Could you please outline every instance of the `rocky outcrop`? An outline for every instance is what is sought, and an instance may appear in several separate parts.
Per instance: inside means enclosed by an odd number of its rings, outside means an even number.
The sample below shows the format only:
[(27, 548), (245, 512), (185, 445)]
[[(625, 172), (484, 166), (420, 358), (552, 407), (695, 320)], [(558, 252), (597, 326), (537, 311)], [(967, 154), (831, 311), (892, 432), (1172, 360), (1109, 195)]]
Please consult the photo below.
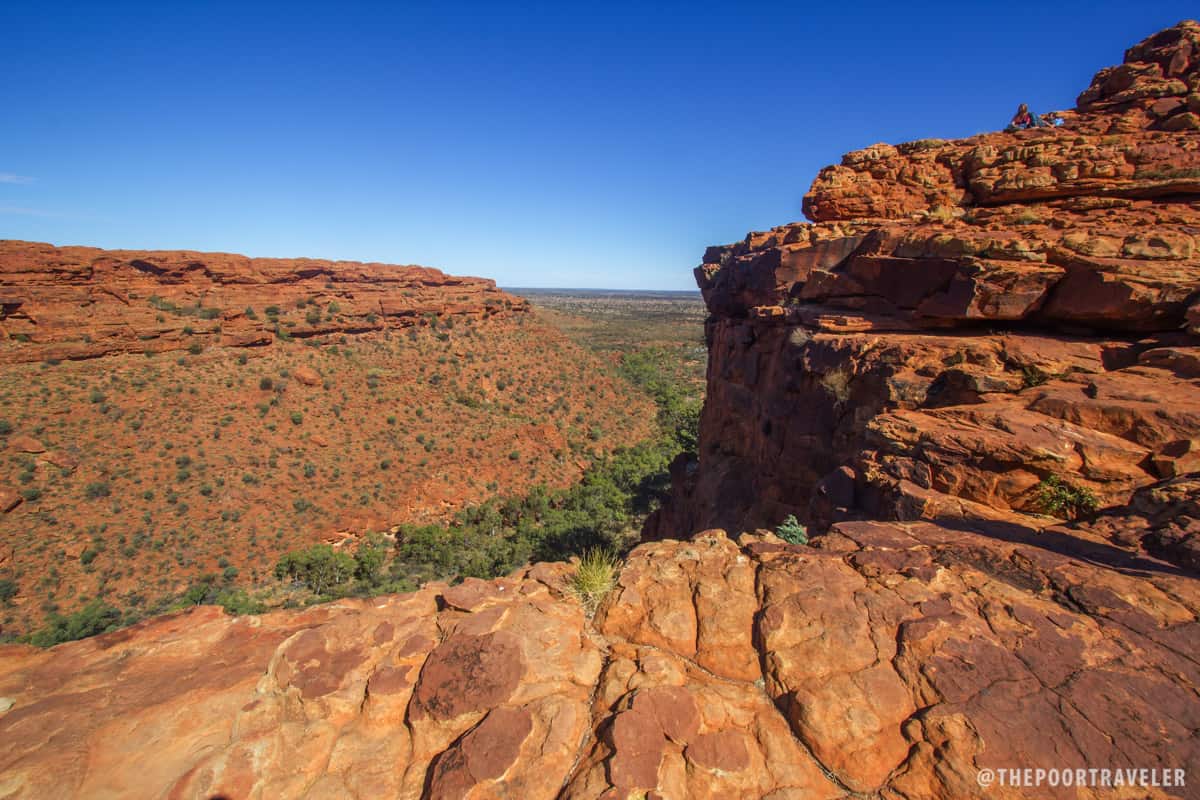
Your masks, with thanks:
[(1123, 507), (1138, 491), (1200, 469), (1200, 252), (1200, 134), (1195, 123), (1200, 87), (1200, 24), (1186, 21), (1129, 49), (1124, 65), (1100, 71), (1062, 127), (987, 134), (957, 141), (932, 140), (867, 148), (822, 171), (803, 202), (813, 222), (786, 225), (707, 252), (696, 274), (710, 311), (708, 389), (698, 465), (676, 464), (676, 500), (650, 527), (650, 532), (773, 526), (791, 512), (822, 529), (835, 520), (859, 518), (921, 519), (953, 514), (1062, 513), (1044, 500), (1047, 483), (1057, 481), (1091, 495), (1100, 507)]
[(509, 316), (527, 311), (527, 302), (498, 290), (490, 279), (452, 277), (426, 267), (300, 259), (249, 258), (238, 255), (184, 251), (115, 251), (0, 240), (0, 363), (87, 358), (114, 353), (182, 350), (191, 347), (268, 345), (281, 336), (305, 337), (328, 334), (359, 333), (420, 324), (429, 317), (474, 317)]
[[(508, 579), (429, 586), (414, 594), (236, 619), (208, 606), (48, 651), (0, 647), (0, 797), (385, 798), (809, 798), (1127, 797), (1120, 789), (1024, 793), (976, 783), (979, 769), (1163, 768), (1199, 772), (1200, 583), (1162, 561), (1074, 531), (1042, 531), (1010, 523), (839, 523), (813, 547), (790, 546), (764, 532), (731, 539), (720, 531), (639, 546), (631, 553), (615, 588), (591, 622), (565, 588), (569, 566), (538, 564)], [(1186, 797), (1183, 788), (1142, 790), (1138, 797)]]

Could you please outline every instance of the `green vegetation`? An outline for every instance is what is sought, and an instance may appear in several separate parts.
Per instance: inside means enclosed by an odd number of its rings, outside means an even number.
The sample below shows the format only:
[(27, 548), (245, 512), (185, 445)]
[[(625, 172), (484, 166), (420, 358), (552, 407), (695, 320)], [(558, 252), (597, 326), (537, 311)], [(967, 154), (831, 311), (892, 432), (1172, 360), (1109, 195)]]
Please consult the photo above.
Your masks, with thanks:
[(85, 494), (88, 499), (98, 499), (103, 497), (107, 497), (111, 495), (111, 488), (108, 482), (101, 481), (88, 483), (85, 489)]
[(800, 523), (795, 516), (789, 514), (776, 529), (775, 532), (780, 538), (789, 543), (795, 545), (807, 545), (809, 541), (806, 528)]
[(613, 551), (603, 548), (596, 548), (586, 551), (581, 558), (571, 581), (571, 589), (589, 614), (594, 613), (600, 603), (614, 587), (620, 570), (620, 563)]
[(1077, 487), (1052, 474), (1040, 482), (1036, 488), (1036, 499), (1038, 507), (1044, 512), (1053, 516), (1072, 520), (1091, 515), (1099, 508), (1099, 501), (1093, 492), (1085, 487)]
[[(449, 524), (402, 525), (396, 537), (397, 546), (384, 575), (384, 553), (359, 548), (356, 566), (350, 556), (324, 545), (286, 554), (276, 566), (276, 575), (321, 596), (403, 590), (428, 580), (501, 576), (532, 560), (562, 560), (578, 554), (591, 554), (592, 564), (605, 552), (613, 559), (635, 539), (645, 516), (657, 508), (670, 486), (668, 467), (679, 452), (694, 451), (698, 435), (700, 401), (669, 376), (669, 350), (653, 348), (624, 356), (618, 370), (657, 401), (657, 434), (647, 441), (596, 459), (577, 485), (559, 491), (537, 486), (522, 498), (498, 498), (460, 511)], [(371, 570), (362, 567), (362, 558), (370, 558)]]
[[(311, 592), (319, 598), (325, 596), (335, 597), (353, 593), (362, 594), (373, 594), (382, 584), (380, 572), (386, 558), (386, 551), (382, 539), (377, 536), (370, 536), (359, 544), (354, 556), (325, 544), (315, 545), (306, 549), (287, 553), (280, 559), (275, 568), (275, 576), (281, 580), (289, 580)], [(406, 585), (395, 590), (412, 588)]]
[(207, 308), (201, 307), (198, 302), (195, 306), (178, 306), (163, 298), (156, 296), (151, 296), (147, 301), (154, 309), (181, 316), (197, 317), (208, 320), (216, 319), (222, 313), (220, 309), (211, 307)]
[(78, 611), (67, 616), (51, 613), (47, 618), (46, 626), (30, 635), (29, 642), (35, 646), (46, 647), (103, 633), (119, 628), (122, 623), (121, 612), (98, 599), (93, 599)]
[(1042, 385), (1049, 380), (1050, 376), (1037, 367), (1032, 365), (1022, 366), (1022, 380), (1024, 388), (1030, 388)]
[(355, 565), (352, 557), (344, 552), (334, 550), (330, 545), (320, 544), (306, 549), (285, 554), (276, 565), (275, 576), (281, 580), (290, 579), (310, 590), (315, 594), (320, 595), (335, 589), (353, 578)]
[(661, 359), (668, 355), (663, 350), (650, 350), (625, 356), (619, 370), (658, 402), (658, 434), (650, 440), (596, 460), (576, 486), (554, 492), (538, 486), (523, 498), (498, 499), (459, 512), (449, 525), (405, 525), (398, 535), (397, 557), (392, 565), (393, 575), (415, 581), (463, 576), (487, 578), (502, 575), (531, 560), (558, 560), (601, 548), (619, 553), (637, 534), (642, 520), (659, 505), (669, 488), (669, 464), (679, 452), (694, 450), (697, 441), (700, 401), (687, 396), (678, 384), (665, 377)]

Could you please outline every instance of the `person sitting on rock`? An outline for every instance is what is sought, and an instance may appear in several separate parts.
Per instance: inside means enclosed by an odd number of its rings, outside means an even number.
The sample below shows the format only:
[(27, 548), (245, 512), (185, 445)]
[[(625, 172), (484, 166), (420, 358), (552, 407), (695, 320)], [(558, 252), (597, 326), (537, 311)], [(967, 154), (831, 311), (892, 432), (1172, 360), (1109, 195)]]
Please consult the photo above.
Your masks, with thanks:
[(1026, 103), (1021, 103), (1016, 113), (1013, 117), (1005, 131), (1023, 130), (1033, 126), (1033, 117)]
[(1050, 112), (1043, 117), (1045, 124), (1051, 127), (1060, 127), (1064, 125), (1065, 121), (1063, 117), (1057, 112)]
[(1021, 103), (1010, 123), (1006, 131), (1022, 130), (1037, 127), (1046, 127), (1047, 123), (1043, 120), (1041, 116), (1030, 112), (1027, 104)]

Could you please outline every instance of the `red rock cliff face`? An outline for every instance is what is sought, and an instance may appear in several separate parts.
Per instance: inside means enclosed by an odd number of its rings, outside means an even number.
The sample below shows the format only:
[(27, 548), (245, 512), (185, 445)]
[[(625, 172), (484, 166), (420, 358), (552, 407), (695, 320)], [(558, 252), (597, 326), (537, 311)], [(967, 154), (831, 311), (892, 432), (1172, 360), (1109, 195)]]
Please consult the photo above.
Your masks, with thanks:
[(1200, 239), (1200, 25), (1187, 21), (1129, 49), (1124, 64), (1099, 72), (1062, 127), (869, 147), (822, 171), (803, 201), (812, 223), (792, 223), (707, 252), (696, 276), (710, 310), (708, 396), (702, 422), (700, 464), (677, 476), (678, 501), (664, 515), (663, 530), (774, 526), (789, 512), (820, 526), (857, 514), (908, 520), (971, 504), (972, 513), (1037, 512), (1040, 482), (1055, 478), (1089, 489), (1105, 507), (1124, 505), (1137, 490), (1200, 468)]
[[(89, 358), (113, 353), (180, 350), (196, 342), (204, 346), (253, 346), (269, 344), (280, 334), (301, 337), (334, 333), (358, 333), (417, 324), (426, 315), (504, 316), (527, 311), (527, 302), (499, 291), (492, 280), (449, 276), (437, 270), (423, 267), (323, 260), (250, 258), (230, 254), (183, 251), (116, 251), (0, 240), (0, 364), (53, 359)], [(338, 312), (279, 325), (266, 310), (273, 307), (293, 312), (299, 303), (324, 312), (332, 303)]]

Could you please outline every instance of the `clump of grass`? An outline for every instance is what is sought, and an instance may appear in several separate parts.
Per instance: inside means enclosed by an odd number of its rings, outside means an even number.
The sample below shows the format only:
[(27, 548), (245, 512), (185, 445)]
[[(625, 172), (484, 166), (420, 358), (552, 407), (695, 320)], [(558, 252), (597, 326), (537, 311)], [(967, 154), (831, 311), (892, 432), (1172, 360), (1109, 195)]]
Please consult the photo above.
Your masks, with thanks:
[(838, 402), (843, 404), (847, 402), (850, 396), (852, 375), (846, 367), (839, 367), (827, 373), (820, 378), (820, 383)]
[(1052, 474), (1040, 482), (1036, 488), (1036, 501), (1039, 508), (1045, 513), (1061, 518), (1074, 520), (1093, 514), (1099, 507), (1099, 501), (1093, 492), (1085, 487), (1078, 487)]
[(1049, 380), (1050, 376), (1036, 366), (1030, 365), (1022, 367), (1022, 380), (1024, 388), (1030, 388), (1042, 385)]
[(809, 541), (806, 528), (797, 519), (794, 515), (789, 514), (776, 529), (775, 532), (779, 537), (790, 544), (797, 545), (807, 545)]
[(588, 615), (593, 614), (604, 598), (614, 588), (620, 567), (620, 561), (611, 550), (604, 548), (594, 548), (585, 552), (580, 561), (575, 574), (571, 579), (570, 588), (579, 600)]

